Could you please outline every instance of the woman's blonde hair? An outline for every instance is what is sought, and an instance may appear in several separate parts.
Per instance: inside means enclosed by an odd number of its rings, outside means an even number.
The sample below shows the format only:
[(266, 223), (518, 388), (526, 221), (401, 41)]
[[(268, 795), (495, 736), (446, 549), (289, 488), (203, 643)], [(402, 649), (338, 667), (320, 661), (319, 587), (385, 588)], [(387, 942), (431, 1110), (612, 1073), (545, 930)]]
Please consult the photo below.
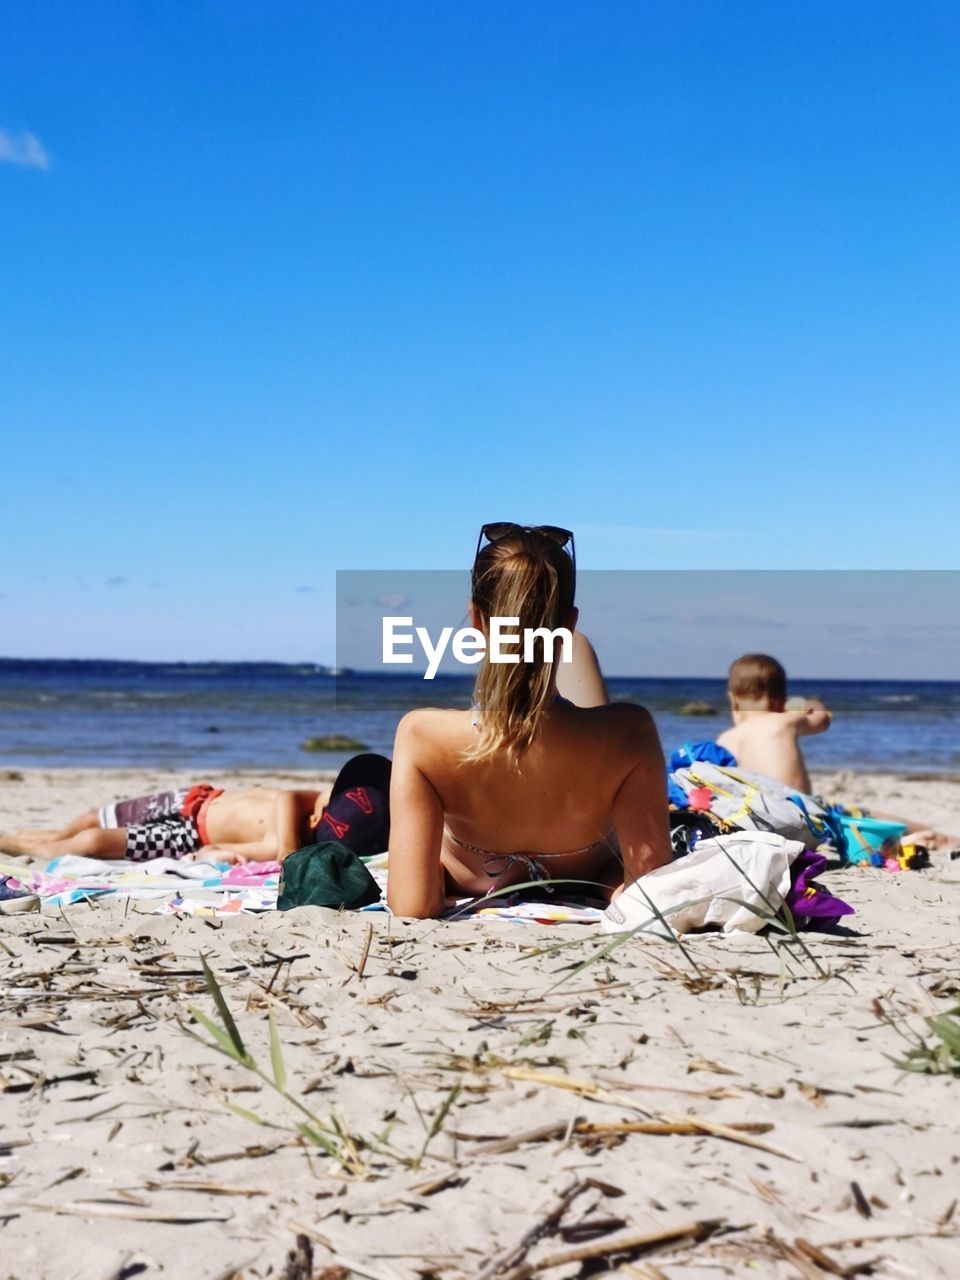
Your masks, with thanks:
[(534, 739), (551, 696), (553, 670), (542, 637), (535, 640), (532, 661), (524, 661), (522, 637), (527, 629), (568, 627), (574, 604), (575, 574), (571, 555), (555, 540), (535, 530), (518, 529), (480, 549), (472, 570), (472, 600), (484, 626), (491, 617), (519, 619), (518, 646), (508, 651), (520, 654), (519, 663), (491, 663), (487, 655), (477, 677), (474, 696), (479, 715), (479, 737), (463, 758), (472, 762), (486, 761), (504, 751), (515, 764)]

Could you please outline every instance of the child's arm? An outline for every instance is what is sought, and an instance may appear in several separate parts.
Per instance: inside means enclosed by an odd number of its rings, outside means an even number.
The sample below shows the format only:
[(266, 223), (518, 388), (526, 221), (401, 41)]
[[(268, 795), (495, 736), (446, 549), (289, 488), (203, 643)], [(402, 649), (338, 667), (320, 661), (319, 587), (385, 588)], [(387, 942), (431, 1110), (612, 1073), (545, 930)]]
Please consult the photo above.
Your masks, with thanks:
[(824, 732), (829, 728), (832, 720), (832, 715), (819, 699), (798, 699), (789, 702), (786, 709), (793, 720), (795, 729), (798, 736), (810, 736)]
[(260, 861), (272, 861), (277, 858), (276, 841), (271, 835), (258, 841), (242, 842), (225, 842), (203, 846), (193, 855), (195, 860), (220, 862), (239, 865)]

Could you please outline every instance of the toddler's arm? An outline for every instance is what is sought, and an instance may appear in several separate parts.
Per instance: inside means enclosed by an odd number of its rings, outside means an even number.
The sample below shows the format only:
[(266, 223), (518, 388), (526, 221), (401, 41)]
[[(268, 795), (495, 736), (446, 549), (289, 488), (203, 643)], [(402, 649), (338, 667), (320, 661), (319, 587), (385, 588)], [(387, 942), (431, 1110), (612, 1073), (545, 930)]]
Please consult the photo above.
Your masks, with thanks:
[(786, 711), (793, 719), (797, 736), (810, 736), (824, 732), (829, 728), (832, 720), (832, 714), (819, 699), (790, 699)]

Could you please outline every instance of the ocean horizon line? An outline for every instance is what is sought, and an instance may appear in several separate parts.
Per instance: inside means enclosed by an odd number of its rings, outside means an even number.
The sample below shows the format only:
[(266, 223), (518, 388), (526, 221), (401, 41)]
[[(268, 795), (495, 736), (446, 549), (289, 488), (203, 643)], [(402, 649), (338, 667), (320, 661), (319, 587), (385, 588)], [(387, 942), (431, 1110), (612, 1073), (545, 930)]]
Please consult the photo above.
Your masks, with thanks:
[[(383, 668), (353, 668), (309, 658), (300, 660), (205, 658), (149, 659), (117, 657), (27, 657), (16, 655), (0, 655), (0, 668), (56, 666), (167, 668), (180, 670), (197, 669), (217, 670), (240, 668), (308, 673), (331, 679), (349, 677), (366, 677), (387, 680), (424, 679), (424, 670), (411, 668), (400, 671)], [(838, 684), (885, 684), (960, 685), (960, 677), (883, 675), (851, 676), (790, 672), (790, 682), (826, 681)], [(726, 673), (698, 674), (694, 672), (668, 674), (648, 672), (604, 672), (606, 680), (726, 682)], [(473, 677), (467, 672), (440, 670), (427, 684), (443, 680), (467, 680)]]

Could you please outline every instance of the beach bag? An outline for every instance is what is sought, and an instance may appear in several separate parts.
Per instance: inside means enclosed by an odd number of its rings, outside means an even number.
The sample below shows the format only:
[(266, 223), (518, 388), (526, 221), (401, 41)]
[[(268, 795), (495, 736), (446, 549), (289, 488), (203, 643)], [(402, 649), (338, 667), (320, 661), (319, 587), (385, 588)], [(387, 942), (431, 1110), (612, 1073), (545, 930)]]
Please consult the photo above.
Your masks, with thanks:
[(277, 907), (281, 911), (303, 906), (357, 909), (379, 902), (381, 895), (379, 887), (359, 856), (345, 845), (334, 840), (302, 848), (289, 855), (281, 865)]
[(823, 843), (835, 841), (829, 814), (814, 797), (800, 793), (769, 777), (739, 768), (718, 766), (707, 762), (695, 762), (688, 767), (678, 769), (671, 775), (686, 796), (705, 787), (712, 795), (709, 812), (738, 829), (773, 832), (790, 840), (799, 840), (812, 849)]
[(638, 879), (613, 901), (603, 914), (602, 927), (607, 934), (635, 931), (642, 937), (670, 938), (704, 926), (720, 926), (724, 932), (756, 933), (781, 907), (791, 888), (791, 865), (804, 851), (803, 844), (769, 832), (734, 832), (699, 842), (693, 852)]
[(733, 754), (714, 740), (701, 740), (694, 743), (684, 743), (682, 747), (675, 749), (670, 756), (667, 767), (668, 777), (668, 802), (678, 808), (686, 807), (685, 791), (673, 778), (675, 771), (696, 762), (707, 762), (722, 766), (736, 766), (737, 761)]

